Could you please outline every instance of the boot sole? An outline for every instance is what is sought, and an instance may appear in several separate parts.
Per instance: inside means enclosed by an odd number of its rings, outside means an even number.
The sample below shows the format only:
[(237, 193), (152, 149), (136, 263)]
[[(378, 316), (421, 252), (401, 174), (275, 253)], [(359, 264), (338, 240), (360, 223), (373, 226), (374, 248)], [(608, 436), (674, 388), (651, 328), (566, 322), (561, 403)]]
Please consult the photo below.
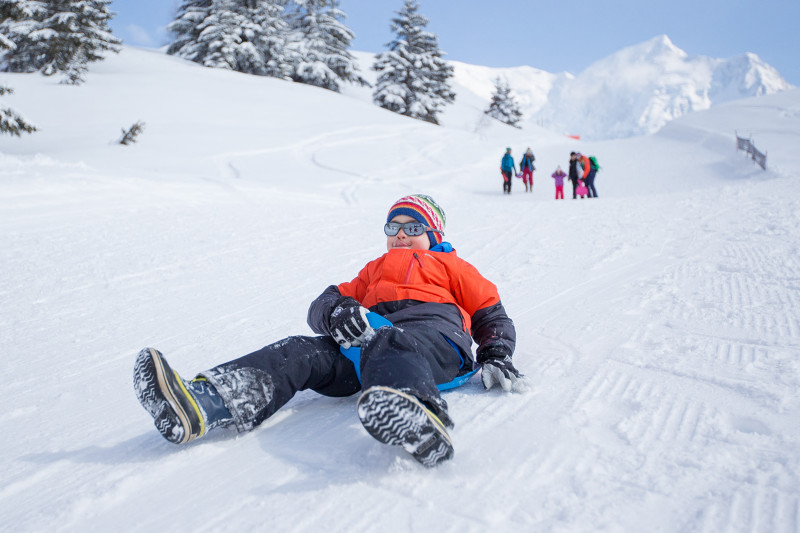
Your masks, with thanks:
[(438, 417), (413, 396), (389, 387), (375, 386), (364, 392), (359, 399), (357, 409), (362, 425), (376, 440), (394, 446), (400, 446), (425, 467), (434, 467), (454, 456), (454, 448), (446, 429)]
[(155, 426), (165, 439), (176, 444), (183, 444), (202, 436), (205, 431), (202, 415), (196, 403), (175, 371), (170, 368), (160, 352), (152, 348), (145, 348), (138, 354), (134, 370), (134, 386), (138, 400), (154, 419)]

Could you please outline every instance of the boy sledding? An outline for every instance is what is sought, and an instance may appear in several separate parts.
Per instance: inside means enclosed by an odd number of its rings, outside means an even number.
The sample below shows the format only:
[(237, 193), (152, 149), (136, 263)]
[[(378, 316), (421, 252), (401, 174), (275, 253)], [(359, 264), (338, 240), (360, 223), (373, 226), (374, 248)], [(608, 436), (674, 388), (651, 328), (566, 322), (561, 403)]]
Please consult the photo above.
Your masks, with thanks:
[[(326, 396), (349, 396), (360, 392), (357, 414), (368, 433), (383, 443), (402, 447), (424, 466), (434, 466), (452, 457), (455, 451), (448, 430), (455, 427), (439, 389), (480, 368), (485, 389), (498, 385), (510, 392), (521, 376), (512, 363), (516, 337), (514, 326), (504, 309), (496, 287), (467, 262), (457, 256), (452, 246), (443, 240), (446, 214), (429, 196), (413, 195), (402, 198), (391, 206), (384, 226), (388, 252), (367, 264), (352, 281), (329, 286), (310, 306), (307, 321), (317, 336), (291, 336), (252, 353), (199, 373), (193, 380), (183, 380), (156, 348), (146, 348), (139, 353), (134, 370), (134, 387), (139, 401), (153, 418), (157, 430), (169, 441), (180, 445), (201, 437), (214, 427), (235, 426), (238, 431), (249, 431), (262, 423), (301, 390), (311, 389)], [(359, 368), (339, 350), (360, 347)], [(370, 312), (383, 316), (392, 326), (371, 325)], [(473, 338), (478, 346), (474, 359), (470, 348)]]

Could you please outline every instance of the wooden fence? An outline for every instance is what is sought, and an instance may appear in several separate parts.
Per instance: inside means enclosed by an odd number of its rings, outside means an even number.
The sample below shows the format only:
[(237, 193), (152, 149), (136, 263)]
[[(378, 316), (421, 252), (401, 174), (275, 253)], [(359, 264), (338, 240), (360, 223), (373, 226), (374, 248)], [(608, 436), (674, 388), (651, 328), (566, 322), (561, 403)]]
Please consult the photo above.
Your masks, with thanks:
[(745, 151), (751, 155), (751, 159), (763, 169), (766, 170), (766, 164), (767, 154), (761, 152), (756, 148), (751, 139), (743, 138), (738, 136), (736, 132), (737, 150), (741, 150)]

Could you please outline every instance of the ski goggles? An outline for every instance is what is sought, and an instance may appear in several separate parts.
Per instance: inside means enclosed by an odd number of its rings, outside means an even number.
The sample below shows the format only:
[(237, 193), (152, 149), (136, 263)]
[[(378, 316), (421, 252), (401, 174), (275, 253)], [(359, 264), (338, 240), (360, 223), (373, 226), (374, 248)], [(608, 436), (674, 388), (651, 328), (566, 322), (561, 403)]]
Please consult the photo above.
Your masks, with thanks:
[(401, 228), (407, 236), (412, 237), (421, 235), (428, 231), (439, 233), (443, 235), (443, 232), (432, 228), (424, 224), (417, 222), (400, 223), (394, 222), (389, 222), (384, 225), (384, 233), (388, 236), (396, 236)]

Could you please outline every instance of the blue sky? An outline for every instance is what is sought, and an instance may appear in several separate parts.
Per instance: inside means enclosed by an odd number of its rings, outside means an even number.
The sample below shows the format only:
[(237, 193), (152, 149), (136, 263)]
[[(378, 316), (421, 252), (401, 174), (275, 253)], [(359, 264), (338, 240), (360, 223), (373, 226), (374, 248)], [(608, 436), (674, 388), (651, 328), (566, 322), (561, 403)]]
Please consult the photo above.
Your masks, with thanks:
[[(430, 19), (428, 29), (438, 34), (440, 46), (450, 59), (476, 64), (497, 67), (528, 65), (554, 73), (568, 71), (577, 74), (594, 62), (624, 47), (643, 42), (661, 34), (667, 34), (675, 45), (692, 55), (728, 58), (752, 51), (774, 67), (792, 84), (800, 86), (800, 0), (763, 0), (759, 2), (735, 0), (609, 0), (604, 2), (581, 0), (541, 1), (527, 0), (420, 0), (420, 12)], [(111, 23), (114, 33), (130, 45), (156, 47), (170, 42), (165, 27), (173, 18), (180, 0), (113, 0), (110, 7), (116, 14)], [(340, 6), (347, 15), (346, 23), (356, 34), (352, 49), (379, 53), (392, 38), (389, 23), (404, 0), (340, 0)]]

